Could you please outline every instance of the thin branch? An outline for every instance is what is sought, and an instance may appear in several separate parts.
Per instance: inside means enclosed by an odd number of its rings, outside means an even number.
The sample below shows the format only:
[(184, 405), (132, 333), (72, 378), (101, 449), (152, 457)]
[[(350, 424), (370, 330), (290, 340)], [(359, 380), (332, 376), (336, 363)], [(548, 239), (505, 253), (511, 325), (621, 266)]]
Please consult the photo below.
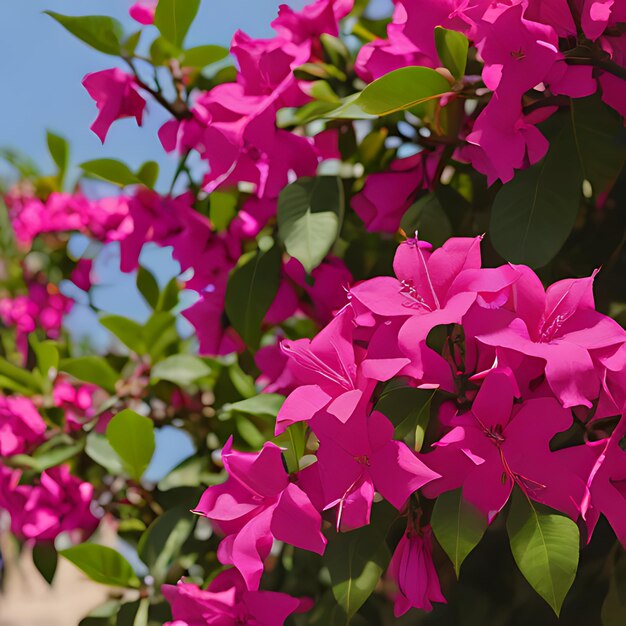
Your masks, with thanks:
[(187, 119), (191, 117), (191, 113), (183, 101), (178, 100), (174, 103), (169, 102), (160, 91), (153, 88), (147, 84), (140, 78), (136, 68), (131, 58), (126, 57), (122, 57), (126, 62), (132, 71), (138, 86), (152, 95), (155, 100), (178, 120)]

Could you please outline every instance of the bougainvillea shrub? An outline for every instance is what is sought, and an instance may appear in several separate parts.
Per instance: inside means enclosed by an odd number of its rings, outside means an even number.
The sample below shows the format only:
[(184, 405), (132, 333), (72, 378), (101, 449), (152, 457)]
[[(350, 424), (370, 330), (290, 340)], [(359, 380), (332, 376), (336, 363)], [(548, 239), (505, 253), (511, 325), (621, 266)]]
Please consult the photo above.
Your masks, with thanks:
[[(0, 283), (0, 521), (21, 547), (29, 548), (40, 574), (52, 584), (59, 557), (68, 560), (93, 581), (110, 587), (110, 600), (82, 620), (80, 626), (420, 624), (473, 626), (626, 623), (626, 248), (626, 133), (626, 3), (620, 0), (395, 0), (393, 7), (359, 0), (316, 0), (299, 11), (282, 4), (266, 40), (236, 31), (229, 50), (213, 44), (190, 47), (184, 42), (201, 0), (143, 0), (128, 7), (137, 28), (127, 33), (113, 17), (50, 14), (51, 24), (111, 58), (111, 68), (86, 75), (82, 84), (95, 105), (92, 130), (104, 144), (112, 124), (124, 117), (139, 125), (159, 106), (169, 114), (157, 137), (176, 167), (171, 180), (150, 159), (136, 170), (110, 157), (74, 164), (66, 140), (50, 131), (46, 140), (57, 171), (45, 172), (11, 149), (1, 154), (16, 171), (3, 181)], [(104, 275), (111, 267), (131, 277), (148, 313), (109, 314)], [(173, 279), (146, 267), (146, 253), (164, 248), (178, 267)], [(107, 340), (77, 334), (76, 321), (89, 314)], [(166, 461), (182, 439), (185, 452), (174, 467)], [(116, 310), (133, 309), (120, 289)]]

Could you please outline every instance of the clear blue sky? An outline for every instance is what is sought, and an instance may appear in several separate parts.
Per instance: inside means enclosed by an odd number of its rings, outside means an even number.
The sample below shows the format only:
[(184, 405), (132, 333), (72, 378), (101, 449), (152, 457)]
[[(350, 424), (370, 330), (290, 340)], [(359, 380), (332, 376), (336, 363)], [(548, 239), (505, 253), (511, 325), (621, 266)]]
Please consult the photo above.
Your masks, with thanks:
[[(40, 164), (50, 168), (45, 142), (45, 129), (49, 128), (69, 139), (72, 147), (72, 162), (77, 163), (94, 158), (117, 157), (136, 167), (149, 158), (161, 163), (163, 173), (173, 172), (175, 164), (163, 153), (155, 133), (168, 116), (155, 104), (151, 105), (142, 128), (137, 128), (133, 120), (121, 120), (112, 126), (104, 148), (89, 128), (96, 114), (95, 105), (81, 85), (82, 78), (87, 73), (111, 67), (116, 64), (116, 59), (93, 50), (75, 38), (42, 12), (48, 10), (70, 15), (110, 15), (120, 20), (128, 33), (139, 26), (128, 15), (131, 0), (1, 0), (0, 5), (0, 73), (3, 88), (0, 103), (0, 145), (18, 148)], [(202, 0), (199, 14), (188, 36), (187, 45), (215, 44), (228, 45), (235, 30), (241, 29), (256, 37), (266, 37), (272, 34), (269, 24), (277, 12), (280, 0)], [(296, 10), (305, 4), (304, 0), (286, 0)]]

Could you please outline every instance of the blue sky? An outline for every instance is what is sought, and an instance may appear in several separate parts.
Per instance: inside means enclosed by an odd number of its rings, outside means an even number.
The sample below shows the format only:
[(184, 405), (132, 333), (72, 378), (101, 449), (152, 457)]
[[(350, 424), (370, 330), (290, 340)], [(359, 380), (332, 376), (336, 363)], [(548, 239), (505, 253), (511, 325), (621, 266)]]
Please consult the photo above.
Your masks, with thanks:
[[(110, 15), (120, 20), (128, 33), (139, 26), (127, 15), (132, 0), (5, 0), (0, 3), (0, 71), (3, 87), (0, 103), (0, 146), (18, 148), (44, 167), (51, 167), (45, 143), (45, 131), (47, 127), (71, 140), (73, 163), (79, 163), (91, 159), (109, 157), (121, 158), (134, 167), (149, 159), (159, 161), (164, 175), (174, 172), (175, 162), (165, 155), (155, 133), (168, 116), (155, 104), (151, 105), (142, 128), (137, 128), (133, 120), (121, 120), (112, 126), (104, 148), (89, 128), (96, 114), (95, 105), (81, 85), (84, 74), (116, 65), (116, 59), (93, 50), (72, 36), (42, 12), (48, 10), (70, 15)], [(187, 45), (215, 44), (228, 45), (235, 30), (241, 29), (256, 37), (272, 36), (269, 24), (277, 12), (280, 0), (202, 0), (200, 12), (188, 35)], [(306, 3), (302, 0), (292, 0), (287, 3), (294, 8), (300, 8)]]

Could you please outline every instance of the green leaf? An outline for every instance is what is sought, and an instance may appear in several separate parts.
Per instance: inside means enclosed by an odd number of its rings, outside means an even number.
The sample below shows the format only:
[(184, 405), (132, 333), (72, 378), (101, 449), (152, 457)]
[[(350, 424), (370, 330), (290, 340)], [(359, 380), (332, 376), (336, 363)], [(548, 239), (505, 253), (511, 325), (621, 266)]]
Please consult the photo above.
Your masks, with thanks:
[(330, 539), (324, 555), (324, 559), (330, 574), (333, 594), (338, 604), (344, 610), (348, 623), (374, 590), (390, 559), (390, 554), (386, 544), (386, 536), (390, 526), (397, 515), (395, 509), (386, 503), (373, 505), (370, 525), (344, 533), (338, 533)]
[(43, 341), (39, 341), (33, 333), (29, 337), (29, 342), (37, 360), (37, 368), (45, 379), (49, 378), (51, 370), (53, 374), (58, 370), (59, 364), (59, 352), (56, 343), (50, 340)]
[(299, 179), (282, 190), (279, 196), (277, 214), (279, 236), (289, 254), (301, 262), (308, 274), (319, 265), (331, 249), (339, 234), (344, 214), (344, 194), (342, 182), (338, 177), (321, 176), (313, 178), (309, 177)]
[(442, 95), (451, 91), (451, 86), (444, 76), (432, 69), (425, 67), (409, 66), (392, 71), (369, 84), (357, 97), (349, 99), (347, 103), (335, 111), (330, 117), (340, 118), (345, 116), (349, 118), (356, 112), (361, 111), (367, 115), (380, 117), (411, 108), (425, 102), (439, 99)]
[(451, 560), (453, 564), (457, 578), (459, 577), (461, 565), (465, 559), (481, 540), (488, 525), (487, 517), (463, 498), (461, 488), (441, 494), (437, 499), (431, 517), (431, 525), (436, 538)]
[(84, 357), (70, 358), (61, 360), (59, 366), (59, 370), (65, 372), (82, 381), (92, 383), (97, 385), (111, 393), (115, 393), (115, 388), (119, 375), (102, 356), (85, 356)]
[(136, 284), (139, 291), (148, 305), (154, 310), (158, 306), (160, 291), (158, 284), (152, 273), (143, 267), (141, 265), (138, 269), (136, 279)]
[(295, 473), (300, 469), (299, 464), (300, 460), (303, 456), (306, 448), (306, 434), (307, 430), (305, 422), (298, 422), (290, 426), (280, 435), (274, 438), (274, 442), (282, 448), (289, 473)]
[(162, 380), (167, 380), (181, 386), (189, 385), (199, 379), (207, 376), (211, 374), (211, 369), (203, 360), (198, 357), (187, 354), (177, 354), (168, 357), (154, 365), (151, 372), (151, 378), (153, 381)]
[(17, 384), (19, 388), (32, 391), (40, 391), (40, 384), (36, 377), (30, 372), (14, 365), (0, 356), (0, 377), (4, 378), (8, 382), (13, 381)]
[(107, 439), (122, 461), (124, 468), (130, 476), (136, 480), (140, 480), (151, 460), (155, 449), (154, 424), (150, 418), (140, 415), (129, 409), (125, 409), (113, 417), (107, 426), (106, 433)]
[(217, 231), (221, 231), (226, 230), (231, 221), (236, 214), (237, 198), (234, 194), (223, 192), (215, 191), (210, 194), (209, 218), (212, 224)]
[(196, 518), (185, 506), (178, 506), (167, 511), (153, 522), (141, 537), (138, 546), (138, 554), (142, 561), (148, 566), (157, 586), (164, 582), (169, 568), (175, 559), (179, 556), (183, 545), (191, 533), (195, 524)]
[(38, 542), (34, 545), (32, 553), (33, 561), (37, 569), (48, 584), (52, 584), (57, 567), (58, 559), (58, 555), (53, 543), (51, 542)]
[(147, 350), (143, 337), (142, 326), (133, 320), (117, 315), (107, 315), (100, 318), (100, 324), (111, 332), (125, 345), (131, 350), (141, 356)]
[(442, 245), (452, 234), (452, 226), (437, 197), (434, 193), (428, 193), (411, 205), (407, 210), (401, 221), (401, 227), (409, 237), (413, 236), (415, 232), (419, 232), (420, 238), (429, 242), (437, 247)]
[(539, 595), (544, 598), (558, 616), (565, 597), (575, 578), (579, 559), (579, 531), (576, 523), (567, 517), (539, 504), (531, 501), (516, 487), (507, 520), (507, 529), (514, 558), (522, 574)]
[(122, 187), (129, 185), (140, 184), (140, 180), (125, 163), (115, 159), (105, 158), (88, 161), (80, 164), (80, 167), (87, 173)]
[(235, 411), (252, 415), (255, 415), (270, 419), (276, 419), (277, 415), (285, 400), (284, 396), (277, 394), (261, 394), (230, 404), (223, 405), (223, 412), (231, 412)]
[(443, 64), (450, 72), (455, 79), (460, 80), (464, 75), (467, 62), (467, 58), (469, 43), (467, 38), (462, 33), (437, 26), (435, 29), (435, 42), (438, 54), (440, 59)]
[(624, 138), (625, 132), (622, 119), (616, 111), (603, 103), (598, 95), (585, 98), (572, 99), (570, 112), (580, 159), (582, 164), (584, 178), (591, 182), (595, 195), (602, 193), (617, 177), (626, 161), (626, 142)]
[(202, 45), (185, 50), (182, 56), (181, 65), (185, 67), (203, 68), (211, 64), (218, 62), (228, 56), (229, 52), (225, 47), (216, 45)]
[(421, 450), (426, 429), (430, 419), (431, 404), (437, 390), (427, 389), (421, 389), (404, 386), (386, 388), (376, 404), (376, 410), (386, 415), (395, 426), (395, 438), (404, 440), (417, 451)]
[(577, 145), (570, 116), (565, 114), (551, 118), (550, 131), (547, 135), (551, 143), (547, 155), (539, 162), (529, 168), (517, 172), (513, 179), (502, 187), (496, 196), (492, 207), (490, 233), (495, 248), (507, 261), (537, 267), (544, 266), (556, 255), (567, 239), (574, 225), (579, 209), (582, 190), (583, 172), (577, 150)]
[(118, 476), (123, 473), (124, 469), (120, 458), (111, 445), (105, 436), (93, 431), (86, 437), (85, 453), (94, 461), (106, 469), (111, 475)]
[(153, 161), (144, 162), (137, 172), (136, 178), (147, 187), (153, 189), (158, 179), (159, 171), (159, 166), (157, 162)]
[(255, 254), (242, 257), (243, 263), (237, 265), (230, 275), (227, 286), (225, 302), (225, 309), (228, 317), (233, 327), (239, 334), (249, 349), (254, 350), (258, 347), (262, 333), (262, 322), (275, 297), (280, 283), (281, 255), (278, 244), (274, 244), (269, 250), (264, 251), (260, 248)]
[(182, 47), (186, 35), (196, 15), (200, 5), (200, 0), (159, 0), (155, 13), (154, 24), (158, 29), (163, 37), (178, 47)]
[(623, 554), (616, 565), (610, 580), (609, 589), (602, 606), (601, 616), (603, 626), (623, 626), (626, 622), (626, 584), (626, 559)]
[(47, 141), (48, 149), (52, 158), (58, 169), (58, 174), (59, 186), (62, 187), (69, 162), (69, 145), (66, 139), (47, 130)]
[(172, 312), (157, 310), (148, 320), (142, 330), (142, 335), (149, 354), (153, 362), (161, 358), (168, 348), (178, 341), (179, 337), (176, 327), (176, 319)]
[(157, 310), (161, 312), (167, 312), (174, 308), (178, 303), (178, 298), (180, 290), (177, 277), (173, 277), (166, 285), (162, 292), (161, 292), (157, 306)]
[(122, 25), (116, 20), (108, 16), (67, 16), (51, 11), (43, 11), (48, 15), (54, 19), (72, 34), (95, 49), (106, 54), (113, 55), (120, 55), (122, 46), (123, 32)]
[(61, 464), (73, 458), (84, 449), (84, 442), (78, 441), (70, 445), (58, 445), (45, 451), (41, 451), (41, 448), (36, 451), (31, 459), (33, 469), (42, 472), (50, 468)]
[(171, 59), (177, 59), (180, 57), (181, 53), (180, 49), (163, 37), (159, 35), (151, 44), (149, 52), (152, 63), (156, 66), (163, 66), (168, 64)]
[(130, 588), (138, 588), (140, 583), (129, 562), (114, 549), (96, 544), (90, 543), (84, 543), (59, 552), (59, 554), (75, 565), (92, 580), (98, 583), (115, 587)]

